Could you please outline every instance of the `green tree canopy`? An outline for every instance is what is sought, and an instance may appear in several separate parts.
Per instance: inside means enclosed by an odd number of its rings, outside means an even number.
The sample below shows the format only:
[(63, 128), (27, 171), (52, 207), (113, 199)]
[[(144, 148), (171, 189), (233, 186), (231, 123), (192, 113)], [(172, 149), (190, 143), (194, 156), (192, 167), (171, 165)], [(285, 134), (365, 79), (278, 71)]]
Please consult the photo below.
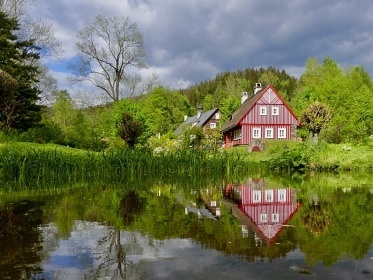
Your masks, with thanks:
[(180, 92), (168, 89), (162, 87), (158, 87), (140, 101), (142, 105), (142, 112), (146, 119), (147, 124), (152, 134), (161, 133), (159, 134), (164, 134), (168, 132), (173, 131), (182, 123), (184, 115), (188, 115), (191, 109), (188, 101), (186, 97), (181, 94)]
[(308, 108), (303, 112), (300, 118), (301, 123), (309, 130), (313, 137), (317, 137), (323, 127), (327, 122), (331, 120), (332, 114), (331, 109), (327, 105), (317, 101), (311, 104), (310, 104)]
[(373, 89), (372, 82), (367, 73), (362, 67), (355, 67), (342, 70), (335, 61), (328, 57), (324, 59), (323, 63), (319, 64), (316, 59), (312, 58), (308, 59), (306, 63), (306, 71), (301, 77), (300, 82), (299, 93), (292, 104), (296, 112), (301, 113), (314, 102), (318, 101), (328, 106), (333, 112), (334, 117), (323, 130), (322, 137), (328, 141), (336, 143), (347, 141), (362, 141), (373, 133), (373, 119), (369, 108), (373, 108)]

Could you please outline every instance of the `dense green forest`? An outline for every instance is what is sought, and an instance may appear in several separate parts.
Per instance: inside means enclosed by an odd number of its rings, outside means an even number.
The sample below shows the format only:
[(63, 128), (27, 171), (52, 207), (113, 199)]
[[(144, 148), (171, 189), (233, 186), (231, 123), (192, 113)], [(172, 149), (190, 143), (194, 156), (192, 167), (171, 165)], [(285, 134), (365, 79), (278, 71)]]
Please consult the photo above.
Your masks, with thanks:
[[(184, 142), (174, 136), (174, 131), (183, 121), (184, 116), (194, 116), (197, 106), (203, 105), (204, 111), (217, 107), (222, 111), (222, 123), (239, 107), (242, 92), (252, 92), (254, 84), (259, 82), (263, 85), (271, 84), (288, 103), (299, 117), (303, 125), (297, 134), (305, 140), (311, 132), (327, 143), (362, 143), (368, 140), (373, 133), (373, 83), (368, 73), (361, 66), (353, 66), (342, 69), (332, 58), (326, 57), (321, 63), (314, 58), (309, 58), (305, 63), (305, 71), (298, 79), (279, 69), (272, 67), (256, 69), (252, 67), (231, 72), (220, 73), (213, 79), (202, 82), (184, 89), (171, 89), (167, 85), (149, 84), (141, 93), (120, 96), (119, 85), (130, 87), (130, 79), (126, 78), (127, 83), (111, 85), (117, 89), (110, 94), (99, 84), (96, 90), (114, 96), (110, 102), (93, 106), (79, 106), (74, 94), (64, 90), (53, 89), (49, 94), (51, 102), (44, 104), (40, 102), (42, 92), (38, 76), (41, 72), (41, 66), (37, 62), (43, 49), (32, 40), (22, 40), (15, 35), (20, 28), (16, 19), (8, 17), (5, 13), (0, 12), (1, 33), (0, 66), (0, 138), (2, 142), (11, 140), (42, 143), (52, 143), (85, 149), (100, 151), (109, 148), (115, 149), (119, 147), (139, 147), (162, 151), (171, 151), (192, 146), (197, 147), (207, 146), (217, 148), (220, 135), (218, 130), (203, 133), (196, 128), (192, 131), (184, 131)], [(140, 48), (134, 53), (139, 56), (139, 67), (146, 67), (142, 64), (143, 55)], [(142, 43), (142, 36), (135, 29), (137, 42)], [(190, 134), (199, 136), (191, 143)], [(105, 20), (98, 17), (96, 21)]]

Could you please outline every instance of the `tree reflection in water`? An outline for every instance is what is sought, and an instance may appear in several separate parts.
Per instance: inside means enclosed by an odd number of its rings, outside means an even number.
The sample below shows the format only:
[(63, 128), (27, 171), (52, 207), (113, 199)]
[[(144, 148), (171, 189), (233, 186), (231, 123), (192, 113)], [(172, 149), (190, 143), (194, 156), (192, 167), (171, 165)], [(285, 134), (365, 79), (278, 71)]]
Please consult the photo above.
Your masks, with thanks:
[[(108, 248), (97, 253), (97, 259), (100, 260), (95, 276), (96, 277), (102, 276), (103, 274), (114, 278), (111, 279), (134, 279), (138, 278), (137, 264), (128, 259), (127, 255), (130, 254), (141, 255), (143, 250), (143, 249), (137, 240), (136, 233), (134, 232), (127, 234), (126, 238), (122, 238), (120, 228), (116, 226), (115, 228), (109, 231), (108, 235), (98, 243), (104, 246), (109, 244)], [(136, 217), (141, 215), (144, 210), (145, 204), (146, 206), (144, 199), (135, 191), (131, 190), (124, 195), (120, 201), (120, 202), (117, 214), (122, 219), (124, 226), (129, 226), (134, 222)], [(124, 239), (126, 243), (122, 243)]]

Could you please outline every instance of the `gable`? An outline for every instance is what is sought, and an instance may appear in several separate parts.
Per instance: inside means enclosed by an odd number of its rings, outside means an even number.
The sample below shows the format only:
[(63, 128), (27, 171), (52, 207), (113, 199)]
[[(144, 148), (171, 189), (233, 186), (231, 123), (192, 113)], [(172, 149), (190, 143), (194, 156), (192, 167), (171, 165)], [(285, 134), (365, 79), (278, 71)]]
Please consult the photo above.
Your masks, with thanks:
[(206, 124), (212, 119), (213, 119), (216, 114), (216, 113), (220, 113), (219, 109), (217, 107), (206, 112), (201, 113), (201, 114), (198, 118), (198, 114), (194, 116), (188, 118), (175, 130), (175, 134), (178, 135), (180, 135), (185, 128), (189, 126), (193, 126), (202, 127)]
[[(245, 101), (232, 115), (229, 121), (224, 124), (221, 129), (221, 133), (228, 131), (238, 125), (246, 124), (261, 123), (276, 123), (281, 124), (285, 123), (290, 124), (294, 124), (298, 125), (298, 118), (285, 101), (271, 85), (267, 85), (265, 88)], [(272, 107), (278, 107), (278, 115), (279, 117), (273, 118), (269, 117), (274, 114), (272, 114)], [(265, 108), (267, 117), (263, 117), (265, 116), (259, 111), (263, 108)]]

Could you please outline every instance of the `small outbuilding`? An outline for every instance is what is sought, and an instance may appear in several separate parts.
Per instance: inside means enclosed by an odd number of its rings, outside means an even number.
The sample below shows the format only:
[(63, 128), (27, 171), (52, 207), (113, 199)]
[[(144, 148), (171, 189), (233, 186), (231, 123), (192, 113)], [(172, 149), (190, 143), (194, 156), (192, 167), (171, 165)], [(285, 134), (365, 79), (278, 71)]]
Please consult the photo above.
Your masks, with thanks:
[(203, 113), (203, 108), (204, 107), (200, 106), (197, 109), (197, 114), (194, 116), (189, 117), (187, 116), (184, 117), (184, 122), (175, 130), (175, 134), (177, 135), (181, 135), (186, 128), (195, 126), (198, 127), (202, 127), (203, 131), (206, 131), (206, 129), (215, 129), (219, 127), (220, 117), (221, 117), (219, 108), (214, 108), (208, 111), (204, 112)]

